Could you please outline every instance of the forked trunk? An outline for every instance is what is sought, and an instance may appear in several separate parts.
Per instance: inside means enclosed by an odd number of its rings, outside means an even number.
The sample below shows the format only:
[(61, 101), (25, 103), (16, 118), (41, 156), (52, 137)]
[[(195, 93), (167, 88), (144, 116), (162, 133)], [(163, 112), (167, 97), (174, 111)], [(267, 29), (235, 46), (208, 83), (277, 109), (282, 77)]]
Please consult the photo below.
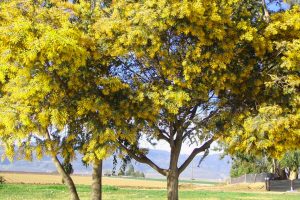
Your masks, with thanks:
[(94, 165), (93, 163), (92, 180), (92, 195), (91, 199), (94, 200), (101, 200), (102, 198), (102, 160), (98, 161), (95, 161)]
[(168, 200), (178, 200), (179, 196), (178, 198), (178, 180), (179, 176), (178, 174), (178, 170), (169, 170), (167, 177), (167, 186)]
[(286, 180), (288, 177), (287, 176), (284, 168), (281, 168), (280, 164), (277, 159), (273, 159), (273, 168), (272, 172), (277, 175), (279, 180)]
[(69, 174), (66, 173), (63, 167), (57, 157), (58, 156), (54, 156), (53, 155), (52, 160), (54, 163), (59, 174), (61, 175), (64, 182), (67, 186), (70, 192), (71, 200), (79, 200), (79, 197), (74, 183), (72, 179)]

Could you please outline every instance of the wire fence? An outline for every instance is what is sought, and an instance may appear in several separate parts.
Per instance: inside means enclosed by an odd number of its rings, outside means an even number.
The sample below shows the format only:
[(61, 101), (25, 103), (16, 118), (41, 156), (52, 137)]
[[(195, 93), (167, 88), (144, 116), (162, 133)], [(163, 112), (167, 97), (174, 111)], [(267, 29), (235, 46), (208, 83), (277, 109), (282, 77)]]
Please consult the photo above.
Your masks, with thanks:
[(272, 173), (262, 173), (258, 174), (246, 174), (239, 177), (234, 178), (230, 178), (228, 179), (228, 183), (232, 184), (245, 183), (259, 183), (264, 182), (265, 184), (265, 189), (268, 191), (277, 191), (281, 192), (290, 191), (299, 191), (300, 193), (300, 179), (292, 180), (294, 181), (288, 180), (276, 180), (276, 176)]
[(300, 191), (300, 180), (292, 180), (294, 181), (288, 180), (270, 180), (269, 185), (269, 191), (276, 191), (280, 192), (293, 191)]
[(231, 184), (242, 183), (250, 183), (265, 182), (265, 178), (267, 177), (272, 178), (274, 175), (271, 173), (262, 173), (258, 174), (246, 174), (239, 177), (233, 178), (229, 178), (229, 181), (227, 181)]

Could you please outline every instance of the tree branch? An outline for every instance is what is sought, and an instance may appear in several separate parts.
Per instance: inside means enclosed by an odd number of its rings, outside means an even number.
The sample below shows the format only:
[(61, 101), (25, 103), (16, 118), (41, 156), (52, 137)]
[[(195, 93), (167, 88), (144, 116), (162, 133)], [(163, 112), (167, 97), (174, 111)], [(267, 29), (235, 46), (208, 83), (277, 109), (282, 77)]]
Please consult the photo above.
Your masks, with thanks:
[(264, 13), (263, 19), (267, 22), (271, 21), (270, 20), (270, 16), (269, 12), (267, 8), (266, 1), (264, 0), (262, 0), (262, 4)]
[[(214, 94), (212, 94), (208, 99), (206, 102), (201, 100), (194, 106), (191, 108), (190, 109), (190, 110), (186, 116), (190, 115), (187, 120), (185, 116), (183, 120), (187, 121), (184, 124), (183, 122), (183, 127), (182, 129), (183, 131), (188, 128), (191, 124), (193, 119), (197, 116), (197, 112), (198, 108), (202, 105), (201, 104), (209, 103), (209, 102), (214, 96)], [(207, 108), (205, 108), (206, 110), (209, 106), (209, 104), (205, 106)]]
[(120, 145), (129, 155), (130, 156), (136, 160), (136, 161), (147, 164), (155, 170), (161, 174), (165, 176), (167, 175), (167, 170), (159, 167), (160, 166), (158, 166), (147, 157), (143, 154), (139, 156), (135, 154), (132, 150), (127, 148), (124, 144), (121, 143), (123, 142), (118, 141), (118, 142)]
[(215, 140), (212, 137), (211, 139), (205, 142), (201, 147), (197, 148), (195, 148), (188, 158), (185, 161), (179, 168), (179, 174), (181, 174), (186, 168), (195, 157), (195, 156), (201, 152), (205, 151), (206, 149), (210, 148), (211, 143)]
[(191, 120), (195, 117), (196, 113), (197, 110), (201, 103), (199, 103), (193, 107), (190, 113), (191, 114), (188, 120)]
[(201, 122), (199, 122), (196, 126), (192, 128), (183, 135), (183, 139), (184, 139), (189, 136), (192, 132), (192, 131), (196, 130), (200, 126), (206, 123), (207, 123), (208, 120), (212, 117), (217, 114), (219, 110), (214, 110), (216, 111), (211, 111), (209, 115), (203, 119), (202, 118)]
[(170, 142), (169, 138), (164, 134), (168, 134), (166, 132), (158, 127), (157, 126), (158, 133), (159, 131), (158, 140), (162, 139), (163, 140), (164, 140), (169, 143)]
[(201, 103), (198, 103), (198, 104), (191, 108), (190, 111), (186, 116), (188, 116), (190, 113), (190, 115), (187, 120), (185, 116), (181, 121), (184, 120), (187, 122), (183, 122), (183, 127), (182, 129), (183, 131), (189, 127), (191, 123), (191, 119), (192, 121), (196, 115), (197, 110)]
[(206, 149), (203, 156), (202, 157), (199, 162), (197, 166), (198, 167), (200, 167), (200, 165), (203, 161), (209, 154), (209, 149)]

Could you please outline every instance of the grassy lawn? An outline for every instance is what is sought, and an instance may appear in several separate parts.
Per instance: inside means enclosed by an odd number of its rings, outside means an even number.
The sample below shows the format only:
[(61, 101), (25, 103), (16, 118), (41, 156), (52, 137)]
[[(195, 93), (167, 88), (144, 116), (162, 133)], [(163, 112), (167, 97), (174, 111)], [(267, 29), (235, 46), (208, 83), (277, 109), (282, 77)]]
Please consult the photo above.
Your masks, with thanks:
[[(134, 180), (144, 180), (155, 181), (166, 182), (166, 179), (162, 178), (150, 178), (134, 177), (128, 177), (122, 176), (124, 177), (115, 176), (111, 176), (108, 178), (120, 178)], [(186, 183), (199, 184), (203, 184), (212, 185), (219, 184), (219, 182), (208, 181), (202, 180), (189, 180), (183, 179), (185, 180), (179, 180), (179, 183)]]
[[(0, 199), (3, 200), (60, 200), (68, 200), (68, 191), (66, 187), (62, 185), (41, 185), (19, 184), (6, 184), (4, 185), (0, 185)], [(266, 199), (283, 200), (296, 200), (300, 199), (300, 195), (294, 194), (289, 194), (253, 193), (231, 192), (202, 191), (201, 191), (180, 191), (180, 199), (198, 200), (201, 199), (214, 200), (218, 199), (223, 200), (232, 200), (245, 199), (251, 200), (255, 199), (260, 200)], [(104, 200), (138, 200), (142, 199), (153, 200), (166, 199), (166, 190), (149, 190), (127, 189), (120, 188), (112, 186), (104, 186), (103, 190), (103, 194)], [(78, 186), (78, 192), (82, 200), (88, 200), (90, 196), (90, 187), (82, 185)]]

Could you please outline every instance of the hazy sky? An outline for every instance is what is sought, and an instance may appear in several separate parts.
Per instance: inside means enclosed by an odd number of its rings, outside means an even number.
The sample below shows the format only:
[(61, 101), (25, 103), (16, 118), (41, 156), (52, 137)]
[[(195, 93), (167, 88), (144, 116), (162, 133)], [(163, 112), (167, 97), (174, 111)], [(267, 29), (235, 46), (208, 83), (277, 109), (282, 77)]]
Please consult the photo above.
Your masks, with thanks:
[[(156, 146), (153, 146), (150, 144), (145, 140), (143, 140), (141, 144), (143, 145), (141, 146), (147, 148), (151, 149), (155, 149), (160, 150), (170, 151), (170, 147), (168, 143), (162, 140), (158, 142)], [(195, 145), (189, 146), (188, 144), (184, 143), (182, 147), (181, 154), (190, 154), (193, 150), (194, 148), (198, 147), (200, 147)], [(212, 146), (213, 147), (217, 146), (217, 144), (215, 143), (213, 143)], [(219, 152), (210, 151), (210, 155), (212, 153), (217, 153)]]

